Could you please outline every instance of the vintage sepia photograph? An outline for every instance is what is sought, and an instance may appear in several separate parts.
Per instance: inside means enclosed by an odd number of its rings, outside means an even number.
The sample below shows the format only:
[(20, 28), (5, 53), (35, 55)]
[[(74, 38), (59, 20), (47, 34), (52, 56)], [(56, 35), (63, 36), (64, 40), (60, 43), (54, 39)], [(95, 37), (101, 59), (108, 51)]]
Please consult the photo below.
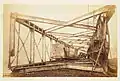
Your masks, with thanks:
[(89, 4), (77, 5), (40, 5), (18, 4), (4, 4), (3, 7), (3, 77), (118, 77), (118, 68), (117, 37), (117, 9), (116, 5), (93, 5)]

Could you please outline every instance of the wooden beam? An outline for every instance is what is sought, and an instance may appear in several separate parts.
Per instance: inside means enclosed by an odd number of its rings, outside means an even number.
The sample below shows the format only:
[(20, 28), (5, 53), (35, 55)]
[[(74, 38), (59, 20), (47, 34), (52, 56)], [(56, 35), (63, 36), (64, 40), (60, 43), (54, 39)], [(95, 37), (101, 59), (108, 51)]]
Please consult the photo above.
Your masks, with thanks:
[(104, 43), (104, 41), (103, 41), (99, 50), (97, 58), (95, 62), (95, 64), (93, 70), (95, 69), (98, 62), (98, 60), (100, 56)]

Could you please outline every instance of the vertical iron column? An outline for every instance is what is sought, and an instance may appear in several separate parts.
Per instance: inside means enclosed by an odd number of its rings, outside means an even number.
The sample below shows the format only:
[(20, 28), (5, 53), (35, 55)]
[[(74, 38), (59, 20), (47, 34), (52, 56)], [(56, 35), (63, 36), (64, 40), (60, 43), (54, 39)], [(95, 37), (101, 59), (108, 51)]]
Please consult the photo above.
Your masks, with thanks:
[[(17, 53), (16, 64), (18, 67), (18, 63), (19, 53), (18, 55), (19, 51), (19, 42), (20, 38), (18, 36), (18, 40)], [(20, 22), (18, 25), (18, 33), (20, 36)]]
[(45, 36), (46, 35), (42, 34), (42, 62), (45, 62), (46, 61), (46, 57), (45, 48)]
[(11, 29), (12, 20), (11, 16), (12, 18), (12, 12), (10, 15), (10, 26), (9, 39), (9, 58), (8, 67), (12, 66), (10, 65), (11, 57), (11, 38), (12, 38), (11, 34), (12, 28)]
[(15, 54), (15, 30), (16, 22), (16, 18), (14, 19), (13, 28), (14, 28), (13, 31), (13, 53), (12, 51), (13, 55), (12, 53), (13, 57)]
[(35, 40), (34, 42), (35, 38), (35, 28), (34, 26), (33, 33), (33, 64), (35, 60)]
[(103, 33), (104, 37), (103, 35), (103, 41), (105, 41), (104, 46), (105, 51), (104, 51), (105, 53), (104, 56), (105, 54), (104, 58), (103, 69), (105, 72), (105, 74), (108, 70), (108, 54), (106, 50), (108, 49), (106, 48), (107, 42), (106, 38), (107, 28), (107, 21), (106, 14), (104, 14), (104, 24), (103, 25), (104, 29)]
[(13, 28), (13, 49), (12, 56), (16, 55), (15, 54), (15, 28), (16, 22), (16, 18), (14, 19)]
[(105, 13), (103, 17), (104, 21), (103, 28), (104, 26), (103, 31), (103, 40), (107, 39), (106, 38), (106, 33), (107, 23), (106, 19), (106, 15)]
[(35, 55), (35, 40), (34, 33), (34, 29), (30, 29), (30, 63), (34, 63)]
[(50, 62), (52, 59), (51, 60), (52, 51), (52, 39), (50, 39)]
[(32, 44), (33, 46), (32, 41), (32, 29), (30, 29), (30, 61), (29, 61), (31, 65), (32, 59)]

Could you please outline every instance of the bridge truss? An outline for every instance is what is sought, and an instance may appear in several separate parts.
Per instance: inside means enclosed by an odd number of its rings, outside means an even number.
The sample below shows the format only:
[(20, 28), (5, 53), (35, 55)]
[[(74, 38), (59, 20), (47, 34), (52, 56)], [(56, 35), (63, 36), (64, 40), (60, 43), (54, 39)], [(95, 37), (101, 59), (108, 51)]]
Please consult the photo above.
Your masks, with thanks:
[[(30, 16), (17, 13), (11, 13), (10, 20), (10, 26), (9, 55), (9, 62), (8, 66), (11, 71), (26, 71), (26, 69), (33, 68), (41, 68), (42, 70), (46, 70), (51, 69), (50, 66), (53, 69), (58, 68), (66, 68), (68, 64), (72, 63), (73, 64), (77, 61), (81, 62), (84, 64), (89, 62), (92, 63), (92, 67), (91, 71), (93, 71), (98, 67), (102, 67), (105, 73), (106, 71), (107, 73), (108, 55), (110, 47), (110, 38), (109, 34), (108, 23), (115, 11), (115, 6), (113, 5), (108, 5), (101, 8), (88, 13), (82, 16), (73, 19), (69, 21), (63, 21), (50, 19), (38, 17)], [(76, 29), (80, 29), (84, 31), (80, 32), (72, 33), (66, 33), (56, 31), (67, 27)], [(59, 55), (62, 52), (58, 53), (58, 55), (59, 56), (54, 56), (53, 49), (55, 50), (58, 48), (53, 46), (55, 46), (55, 45), (59, 46), (60, 44), (63, 51), (63, 55)], [(45, 28), (35, 23), (49, 24), (54, 26), (45, 29)], [(61, 49), (57, 49), (60, 50), (61, 52)], [(83, 60), (84, 57), (84, 62)]]

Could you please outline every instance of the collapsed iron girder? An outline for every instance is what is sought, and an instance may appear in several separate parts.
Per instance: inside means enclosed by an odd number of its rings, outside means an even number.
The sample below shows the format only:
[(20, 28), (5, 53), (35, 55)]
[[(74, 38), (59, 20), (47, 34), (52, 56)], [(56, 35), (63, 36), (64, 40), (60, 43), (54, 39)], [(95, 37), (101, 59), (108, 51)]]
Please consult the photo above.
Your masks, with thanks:
[[(66, 43), (60, 40), (54, 36), (51, 35), (46, 33), (45, 30), (42, 29), (42, 28), (40, 28), (34, 24), (28, 21), (28, 20), (24, 20), (25, 19), (19, 18), (19, 19), (16, 19), (16, 21), (30, 28), (30, 29), (35, 29), (36, 32), (39, 32), (40, 34), (45, 35), (47, 37), (54, 40), (59, 42), (59, 43), (64, 44), (66, 46), (74, 48), (73, 46), (66, 44)], [(65, 23), (65, 27), (63, 23), (60, 27), (63, 28), (66, 27), (66, 26), (70, 26), (70, 23), (68, 23), (68, 25), (66, 25), (66, 23)], [(75, 22), (71, 22), (73, 24), (76, 23), (76, 21)], [(108, 16), (108, 20), (110, 18), (110, 16)], [(82, 20), (84, 20), (89, 18), (86, 18)], [(96, 63), (98, 63), (97, 60)], [(106, 12), (108, 14), (108, 12)], [(93, 16), (91, 16), (92, 18)], [(110, 15), (112, 14), (112, 13)], [(90, 17), (89, 17), (90, 18)], [(80, 21), (80, 20), (79, 20)], [(77, 21), (78, 22), (78, 21)], [(63, 27), (62, 27), (63, 26)]]

